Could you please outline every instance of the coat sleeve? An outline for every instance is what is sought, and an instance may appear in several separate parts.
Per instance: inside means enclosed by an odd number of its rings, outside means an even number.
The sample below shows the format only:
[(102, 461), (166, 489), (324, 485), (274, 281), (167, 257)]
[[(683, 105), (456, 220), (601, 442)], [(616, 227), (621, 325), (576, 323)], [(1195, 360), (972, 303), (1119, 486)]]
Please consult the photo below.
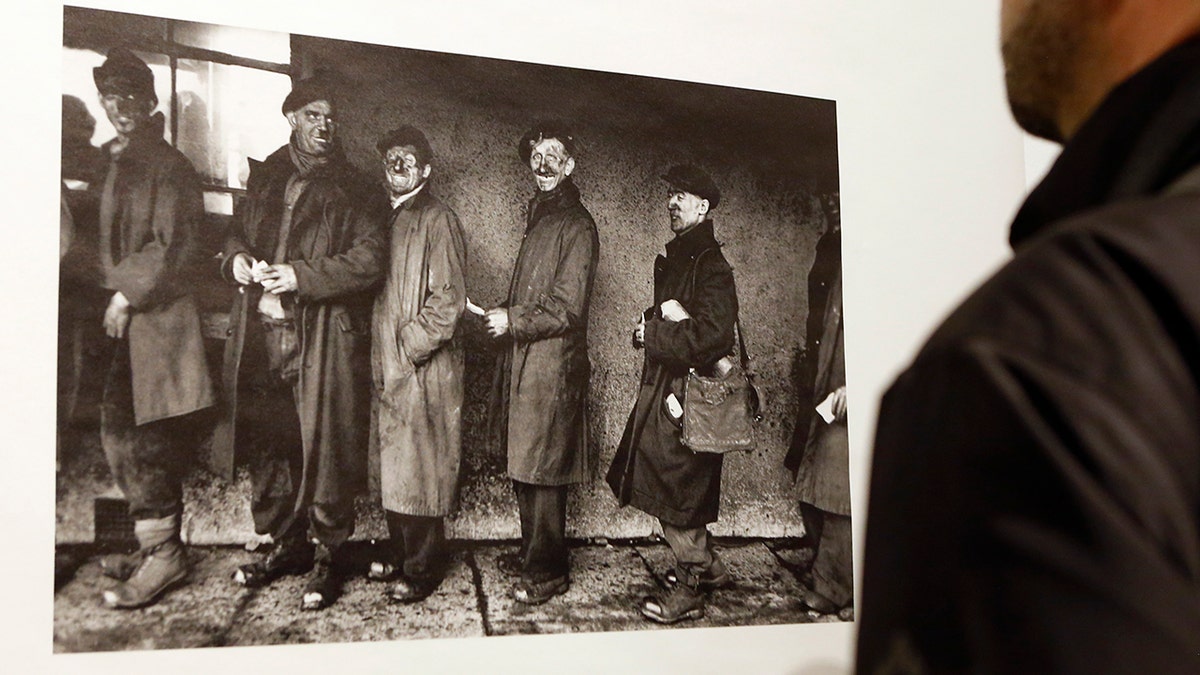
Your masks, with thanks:
[(108, 274), (106, 286), (125, 295), (135, 310), (143, 311), (180, 296), (194, 279), (182, 279), (195, 251), (197, 228), (203, 213), (203, 199), (199, 180), (192, 168), (181, 161), (154, 173), (154, 199), (150, 214), (152, 238), (138, 250), (126, 255)]
[(441, 345), (450, 340), (465, 309), (466, 296), (464, 271), (466, 259), (465, 239), (458, 218), (449, 210), (441, 210), (429, 221), (427, 252), (428, 279), (425, 302), (417, 316), (401, 328), (399, 336), (404, 352), (415, 366), (425, 363)]
[[(969, 345), (922, 357), (883, 400), (874, 449), (857, 663), (860, 672), (876, 672), (885, 663), (908, 662), (910, 672), (1069, 673), (1194, 673), (1200, 651), (1200, 608), (1194, 565), (1178, 555), (1178, 536), (1155, 541), (1154, 531), (1197, 528), (1195, 502), (1190, 503), (1138, 428), (1142, 420), (1130, 419), (1068, 372), (986, 346)], [(1174, 514), (1192, 511), (1184, 523)]]
[(348, 234), (349, 244), (344, 251), (331, 255), (290, 262), (296, 273), (299, 300), (306, 302), (321, 302), (369, 289), (381, 280), (385, 269), (387, 244), (380, 209), (371, 201), (364, 201), (361, 207), (341, 204), (341, 212), (336, 218), (335, 229)]
[(656, 314), (647, 320), (645, 331), (645, 350), (648, 358), (673, 370), (706, 367), (732, 351), (734, 344), (734, 326), (737, 319), (738, 303), (732, 270), (722, 256), (705, 256), (700, 258), (693, 295), (684, 308), (691, 317), (677, 322), (665, 320)]
[(531, 342), (555, 337), (576, 329), (587, 329), (584, 325), (594, 271), (598, 263), (599, 251), (598, 233), (590, 217), (579, 217), (569, 224), (562, 243), (554, 281), (548, 291), (537, 296), (535, 301), (509, 306), (510, 333), (516, 342)]

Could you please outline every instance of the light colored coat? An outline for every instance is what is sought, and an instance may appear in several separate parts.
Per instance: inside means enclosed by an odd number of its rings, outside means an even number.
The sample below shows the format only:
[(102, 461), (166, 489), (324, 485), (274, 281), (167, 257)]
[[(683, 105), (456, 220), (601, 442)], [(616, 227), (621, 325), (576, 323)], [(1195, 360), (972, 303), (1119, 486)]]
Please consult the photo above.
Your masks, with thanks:
[(372, 361), (377, 405), (382, 503), (387, 510), (410, 515), (445, 516), (453, 510), (456, 501), (461, 454), (461, 412), (463, 401), (464, 354), (455, 333), (466, 302), (465, 281), (466, 247), (461, 225), (453, 211), (427, 192), (429, 186), (393, 211), (391, 219), (391, 266), (374, 308)]

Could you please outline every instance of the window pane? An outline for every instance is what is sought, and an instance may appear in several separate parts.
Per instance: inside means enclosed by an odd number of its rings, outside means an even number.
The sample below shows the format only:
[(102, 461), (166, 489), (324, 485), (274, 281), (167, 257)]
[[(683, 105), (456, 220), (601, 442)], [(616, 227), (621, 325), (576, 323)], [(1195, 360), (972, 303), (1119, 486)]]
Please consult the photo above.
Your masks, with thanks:
[(278, 108), (292, 87), (288, 75), (261, 70), (216, 64), (205, 61), (179, 59), (177, 74), (179, 147), (209, 184), (244, 189), (248, 172), (247, 157), (262, 159), (287, 141), (291, 129)]
[(222, 52), (232, 55), (274, 63), (285, 64), (290, 62), (290, 39), (288, 34), (250, 29), (198, 23), (174, 22), (174, 40), (181, 44)]

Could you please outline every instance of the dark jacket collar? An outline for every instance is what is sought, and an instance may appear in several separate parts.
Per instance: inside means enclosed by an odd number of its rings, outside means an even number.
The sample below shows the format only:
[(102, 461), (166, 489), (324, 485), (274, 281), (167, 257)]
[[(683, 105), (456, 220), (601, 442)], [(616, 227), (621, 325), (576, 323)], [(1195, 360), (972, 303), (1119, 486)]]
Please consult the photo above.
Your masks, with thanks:
[(1010, 243), (1015, 247), (1057, 221), (1110, 202), (1155, 194), (1200, 161), (1200, 37), (1194, 37), (1157, 59), (1113, 90), (1065, 147), (1061, 155), (1040, 185), (1031, 193), (1015, 217), (1010, 234)]
[(548, 192), (537, 192), (529, 202), (529, 224), (531, 225), (550, 213), (564, 210), (580, 202), (579, 191), (569, 176), (563, 179), (555, 189)]
[(666, 243), (665, 247), (668, 258), (694, 258), (703, 251), (721, 245), (715, 240), (713, 219), (707, 219), (686, 232), (678, 235)]
[[(165, 116), (160, 112), (155, 112), (142, 127), (129, 137), (129, 143), (120, 154), (120, 160), (130, 160), (137, 159), (153, 151), (154, 146), (167, 143), (163, 137), (165, 126)], [(118, 138), (113, 138), (103, 145), (106, 157), (111, 155), (111, 150)]]

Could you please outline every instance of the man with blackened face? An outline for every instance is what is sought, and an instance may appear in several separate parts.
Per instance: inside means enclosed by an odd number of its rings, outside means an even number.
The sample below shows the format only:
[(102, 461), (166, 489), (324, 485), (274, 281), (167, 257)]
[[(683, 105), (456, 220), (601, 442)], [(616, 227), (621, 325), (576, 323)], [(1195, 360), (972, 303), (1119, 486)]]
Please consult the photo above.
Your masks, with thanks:
[(588, 309), (600, 249), (595, 222), (583, 204), (571, 176), (575, 168), (576, 139), (561, 122), (538, 122), (518, 142), (518, 156), (531, 171), (536, 191), (528, 206), (525, 228), (506, 304), (487, 312), (484, 319), (492, 337), (505, 341), (494, 405), (502, 443), (506, 448), (509, 474), (517, 495), (521, 527), (521, 548), (515, 555), (501, 556), (500, 567), (517, 580), (510, 594), (518, 603), (539, 604), (569, 589), (569, 563), (565, 535), (567, 485), (586, 479), (586, 406), (590, 368), (587, 345)]
[(461, 455), (464, 356), (456, 329), (466, 306), (465, 277), (466, 253), (465, 238), (457, 215), (428, 190), (433, 150), (423, 132), (406, 124), (386, 133), (377, 143), (392, 209), (390, 219), (390, 264), (373, 312), (373, 366), (380, 461), (381, 498), (391, 539), (367, 572), (371, 579), (394, 582), (386, 594), (393, 602), (417, 603), (436, 591), (445, 573), (446, 555), (444, 520), (455, 508)]
[(275, 545), (265, 558), (237, 569), (235, 582), (250, 587), (263, 586), (282, 576), (311, 572), (299, 606), (306, 610), (321, 610), (337, 598), (346, 570), (341, 550), (355, 527), (354, 498), (365, 491), (367, 432), (370, 406), (369, 359), (370, 310), (386, 261), (380, 194), (346, 160), (337, 144), (337, 86), (326, 76), (297, 81), (281, 108), (292, 130), (290, 141), (263, 161), (251, 160), (247, 191), (225, 247), (221, 274), (237, 286), (225, 354), (225, 393), (228, 400), (213, 442), (213, 461), (222, 472), (231, 473), (235, 450), (246, 455), (253, 486), (251, 508), (256, 533), (269, 535)]
[(196, 423), (194, 414), (216, 402), (206, 362), (196, 301), (189, 292), (197, 280), (186, 275), (190, 265), (196, 262), (196, 236), (204, 212), (199, 179), (186, 157), (163, 140), (163, 115), (152, 113), (157, 103), (151, 70), (133, 52), (115, 47), (94, 74), (100, 101), (118, 135), (103, 147), (109, 163), (99, 191), (99, 263), (102, 285), (109, 299), (102, 323), (112, 346), (111, 355), (101, 366), (106, 374), (102, 400), (101, 439), (114, 478), (127, 500), (140, 550), (131, 556), (113, 555), (102, 559), (103, 572), (120, 582), (102, 595), (106, 607), (125, 609), (150, 605), (169, 589), (187, 580), (189, 560), (180, 539), (183, 479), (189, 453), (179, 445)]

